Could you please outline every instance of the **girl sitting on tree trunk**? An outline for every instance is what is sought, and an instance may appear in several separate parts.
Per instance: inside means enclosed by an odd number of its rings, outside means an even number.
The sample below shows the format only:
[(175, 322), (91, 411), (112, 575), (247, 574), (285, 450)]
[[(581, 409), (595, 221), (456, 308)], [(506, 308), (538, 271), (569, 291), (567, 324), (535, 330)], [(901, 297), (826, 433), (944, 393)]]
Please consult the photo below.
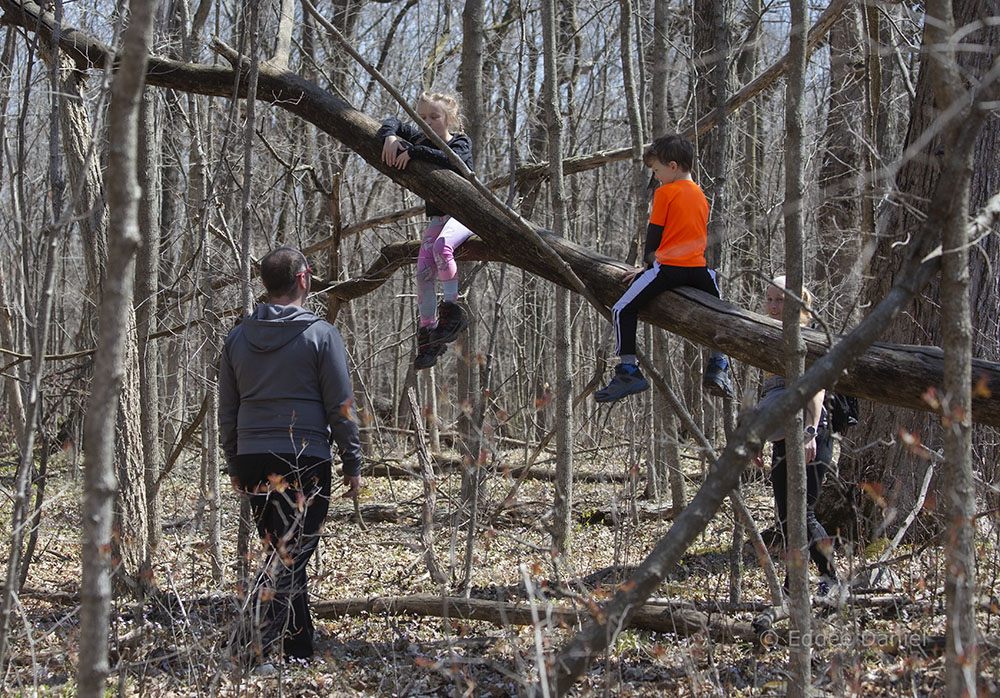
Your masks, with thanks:
[[(419, 370), (435, 365), (437, 359), (467, 326), (467, 318), (457, 302), (458, 294), (457, 266), (453, 253), (472, 233), (468, 228), (429, 202), (425, 202), (425, 210), (430, 221), (423, 234), (417, 264), (416, 276), (419, 315), (418, 348), (413, 367)], [(419, 127), (403, 123), (389, 116), (378, 131), (378, 137), (383, 140), (382, 160), (389, 166), (404, 170), (412, 157), (455, 170), (447, 154), (438, 148)], [(458, 100), (453, 96), (438, 92), (422, 92), (416, 104), (418, 114), (431, 128), (471, 170), (473, 163), (470, 139), (463, 132)], [(435, 279), (441, 282), (444, 300), (437, 305)]]

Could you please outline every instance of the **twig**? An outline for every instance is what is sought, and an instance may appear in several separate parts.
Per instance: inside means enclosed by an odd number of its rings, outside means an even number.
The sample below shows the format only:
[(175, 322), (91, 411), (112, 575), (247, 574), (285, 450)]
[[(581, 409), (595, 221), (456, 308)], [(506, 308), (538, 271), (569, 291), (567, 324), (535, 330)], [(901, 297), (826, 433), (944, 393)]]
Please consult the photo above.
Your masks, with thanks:
[(368, 527), (363, 518), (360, 507), (359, 498), (356, 493), (352, 498), (355, 517), (361, 531), (365, 532), (368, 531)]

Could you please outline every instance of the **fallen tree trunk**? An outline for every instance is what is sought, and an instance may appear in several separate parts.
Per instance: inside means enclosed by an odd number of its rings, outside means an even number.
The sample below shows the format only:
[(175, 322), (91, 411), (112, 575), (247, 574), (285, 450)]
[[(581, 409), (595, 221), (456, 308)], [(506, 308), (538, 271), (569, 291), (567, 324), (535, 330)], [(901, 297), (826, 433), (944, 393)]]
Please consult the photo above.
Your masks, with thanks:
[[(259, 71), (257, 97), (289, 111), (317, 126), (365, 159), (372, 167), (461, 220), (481, 238), (490, 258), (513, 265), (558, 284), (568, 285), (558, 269), (546, 261), (545, 253), (515, 228), (509, 217), (479, 193), (471, 183), (453, 172), (417, 160), (404, 170), (386, 167), (381, 161), (381, 144), (375, 135), (379, 124), (334, 94), (292, 72), (263, 63)], [(783, 346), (780, 325), (689, 288), (662, 295), (641, 314), (642, 319), (703, 345), (718, 349), (737, 359), (771, 371), (782, 371)], [(923, 398), (928, 388), (943, 386), (942, 352), (935, 347), (875, 345), (836, 380), (835, 389), (873, 401), (920, 410), (932, 410)], [(541, 240), (560, 255), (602, 304), (612, 305), (626, 289), (620, 278), (626, 265), (539, 229)], [(233, 69), (150, 57), (147, 75), (148, 84), (199, 94), (226, 97), (242, 97), (248, 81), (240, 80), (240, 94), (233, 95)], [(976, 360), (972, 370), (975, 393), (972, 417), (977, 422), (1000, 427), (1000, 364)], [(60, 47), (83, 69), (102, 67), (115, 56), (108, 46), (77, 30), (62, 26), (58, 34)], [(51, 41), (56, 23), (51, 13), (42, 13), (36, 3), (0, 0), (5, 23), (19, 25)], [(806, 330), (807, 366), (825, 354), (828, 348), (823, 334)], [(218, 40), (212, 48), (245, 72), (250, 64)]]
[[(720, 349), (734, 357), (770, 371), (782, 372), (782, 347), (781, 324), (764, 316), (739, 308), (694, 289), (683, 288), (657, 297), (640, 315), (644, 320), (704, 345)], [(923, 396), (928, 387), (943, 385), (943, 354), (939, 347), (874, 343), (835, 384), (836, 390), (884, 404), (892, 404), (924, 411), (933, 410)], [(543, 232), (543, 236), (562, 255), (602, 301), (613, 304), (624, 289), (619, 280), (622, 263)], [(385, 246), (380, 257), (359, 277), (327, 287), (327, 291), (344, 300), (356, 298), (373, 291), (404, 265), (415, 262), (419, 242), (405, 242)], [(977, 387), (972, 419), (978, 423), (1000, 426), (1000, 364), (977, 359), (973, 361), (973, 382)], [(460, 247), (459, 259), (500, 261), (528, 269), (532, 262), (523, 258), (517, 249), (488, 245), (481, 239), (471, 238)], [(826, 334), (816, 330), (804, 329), (808, 366), (825, 354), (829, 347)], [(564, 283), (554, 270), (540, 266), (531, 270), (555, 283)]]
[[(529, 605), (450, 596), (414, 595), (403, 597), (381, 597), (323, 601), (312, 605), (316, 617), (329, 619), (351, 616), (379, 614), (400, 615), (414, 615), (489, 622), (501, 626), (534, 624)], [(688, 604), (682, 602), (677, 604), (644, 605), (634, 612), (625, 627), (689, 636), (703, 634), (720, 643), (757, 642), (757, 637), (749, 623), (736, 621), (717, 615), (712, 615), (690, 608)], [(575, 626), (592, 618), (592, 612), (565, 608), (550, 607), (545, 610), (545, 619), (558, 626)]]

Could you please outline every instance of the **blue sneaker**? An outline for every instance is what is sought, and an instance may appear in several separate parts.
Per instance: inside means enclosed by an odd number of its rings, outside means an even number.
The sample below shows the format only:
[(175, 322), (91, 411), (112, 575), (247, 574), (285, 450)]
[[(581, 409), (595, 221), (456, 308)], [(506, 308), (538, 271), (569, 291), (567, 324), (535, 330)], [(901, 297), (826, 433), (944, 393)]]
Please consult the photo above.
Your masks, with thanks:
[(723, 357), (714, 357), (709, 360), (703, 376), (703, 387), (710, 394), (717, 397), (728, 398), (734, 398), (734, 392), (732, 382), (728, 370), (728, 361)]
[(614, 402), (632, 394), (647, 390), (650, 386), (649, 382), (642, 374), (637, 365), (629, 364), (620, 364), (616, 367), (614, 376), (607, 386), (595, 393), (595, 400), (600, 403)]

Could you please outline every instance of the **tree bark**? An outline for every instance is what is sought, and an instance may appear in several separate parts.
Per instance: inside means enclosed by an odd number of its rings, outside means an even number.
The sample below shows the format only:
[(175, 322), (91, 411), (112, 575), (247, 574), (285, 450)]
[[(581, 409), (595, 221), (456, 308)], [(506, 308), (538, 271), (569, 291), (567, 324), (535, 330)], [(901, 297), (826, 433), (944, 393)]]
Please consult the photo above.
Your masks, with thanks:
[[(942, 410), (946, 467), (944, 473), (945, 510), (949, 523), (945, 544), (946, 569), (945, 586), (947, 622), (946, 631), (946, 673), (947, 695), (951, 698), (974, 697), (976, 693), (977, 635), (975, 620), (976, 575), (975, 521), (977, 512), (975, 474), (972, 461), (971, 388), (972, 325), (969, 303), (968, 228), (963, 211), (957, 211), (957, 215), (943, 231), (942, 286), (942, 329), (944, 338), (945, 364)], [(967, 185), (959, 198), (968, 199)]]
[(483, 65), (485, 40), (484, 23), (484, 0), (466, 0), (463, 11), (462, 55), (460, 70), (460, 90), (464, 101), (465, 129), (472, 143), (474, 159), (478, 169), (484, 165), (479, 161), (485, 146), (484, 81)]
[[(631, 264), (635, 264), (643, 243), (646, 224), (643, 214), (648, 210), (648, 188), (649, 180), (643, 162), (643, 146), (645, 134), (639, 96), (636, 84), (632, 42), (633, 26), (632, 0), (619, 0), (619, 32), (621, 49), (622, 77), (624, 83), (626, 107), (632, 151), (632, 191), (636, 211), (641, 213), (632, 217), (636, 224), (629, 231), (631, 238), (626, 261)], [(550, 163), (555, 155), (550, 152)]]
[(156, 125), (155, 94), (147, 88), (143, 94), (140, 116), (138, 163), (139, 182), (142, 192), (138, 223), (141, 239), (135, 273), (135, 308), (138, 345), (138, 377), (142, 456), (142, 469), (145, 491), (147, 527), (147, 545), (152, 552), (158, 546), (161, 534), (161, 525), (157, 481), (162, 460), (159, 409), (159, 354), (157, 342), (149, 338), (156, 330), (160, 239), (159, 198), (160, 177)]
[(146, 0), (131, 0), (130, 22), (124, 34), (123, 63), (113, 80), (109, 114), (109, 130), (116, 136), (111, 141), (109, 161), (108, 196), (110, 221), (108, 266), (101, 309), (101, 335), (95, 362), (94, 378), (85, 426), (86, 442), (82, 548), (83, 574), (81, 586), (78, 687), (79, 695), (85, 698), (97, 698), (103, 694), (108, 670), (108, 642), (110, 599), (110, 564), (112, 509), (115, 486), (113, 463), (115, 419), (124, 372), (124, 348), (128, 330), (127, 323), (132, 302), (134, 254), (139, 243), (137, 224), (138, 185), (136, 173), (137, 117), (152, 33), (153, 3)]
[[(556, 336), (554, 346), (556, 354), (556, 382), (555, 401), (557, 440), (556, 475), (552, 529), (553, 547), (565, 561), (569, 559), (572, 527), (573, 459), (573, 439), (571, 335), (570, 294), (566, 288), (558, 287), (555, 301), (555, 316)], [(563, 127), (561, 99), (559, 89), (561, 82), (560, 57), (556, 39), (556, 15), (555, 0), (542, 0), (542, 21), (545, 81), (543, 86), (548, 143), (548, 155), (552, 168), (550, 174), (551, 202), (555, 236), (564, 237), (566, 230), (566, 198), (562, 168), (563, 155), (562, 136)]]
[(279, 13), (279, 23), (276, 38), (274, 56), (269, 60), (277, 69), (288, 69), (292, 40), (292, 32), (294, 25), (294, 0), (280, 0)]
[[(260, 66), (259, 61), (259, 10), (257, 2), (249, 5), (249, 16), (245, 30), (249, 36), (249, 57), (246, 61), (246, 72), (239, 75), (238, 88), (245, 95), (246, 101), (245, 122), (243, 132), (243, 171), (240, 238), (241, 317), (248, 317), (253, 309), (253, 298), (251, 294), (250, 262), (253, 219), (252, 200), (253, 148), (256, 124), (256, 104)], [(240, 497), (240, 512), (237, 539), (238, 577), (239, 583), (244, 583), (249, 573), (248, 560), (250, 530), (251, 526), (249, 501), (248, 497)]]
[(653, 0), (653, 11), (652, 38), (648, 46), (652, 68), (650, 91), (651, 99), (651, 132), (655, 134), (665, 133), (672, 120), (669, 113), (669, 65), (668, 61), (669, 51), (668, 35), (670, 31), (669, 23), (671, 12), (669, 0)]
[(709, 132), (699, 134), (698, 149), (701, 176), (696, 176), (711, 204), (712, 214), (708, 227), (707, 261), (710, 268), (722, 271), (729, 266), (724, 256), (729, 247), (727, 234), (729, 173), (733, 162), (726, 108), (729, 78), (730, 28), (729, 10), (726, 0), (696, 0), (694, 4), (693, 19), (695, 65), (699, 78), (697, 82), (697, 106), (699, 113), (714, 114), (716, 126)]
[[(969, 230), (966, 213), (974, 154), (956, 148), (957, 133), (946, 133), (942, 139), (943, 157), (954, 157), (964, 165), (957, 179), (950, 181), (956, 203), (950, 209), (942, 227), (941, 324), (944, 353), (944, 380), (940, 400), (941, 422), (944, 433), (945, 466), (943, 472), (944, 509), (948, 523), (945, 544), (946, 657), (945, 662), (946, 695), (950, 698), (975, 698), (977, 691), (977, 631), (975, 622), (976, 578), (975, 524), (976, 512), (975, 474), (971, 460), (972, 436), (969, 414), (971, 410), (971, 389), (972, 327), (969, 303)], [(951, 0), (931, 0), (926, 10), (923, 59), (940, 109), (952, 108), (961, 97), (962, 75), (956, 60), (954, 38), (956, 26)]]
[[(785, 266), (787, 299), (784, 304), (783, 319), (785, 346), (785, 380), (790, 383), (798, 380), (805, 368), (806, 351), (801, 332), (801, 306), (790, 299), (803, 297), (803, 237), (805, 194), (804, 175), (804, 133), (803, 98), (807, 60), (806, 42), (807, 33), (805, 0), (792, 0), (790, 7), (791, 22), (788, 72), (785, 101), (785, 197), (783, 207), (785, 234)], [(808, 534), (806, 526), (806, 499), (807, 495), (802, 410), (797, 410), (788, 415), (784, 423), (787, 483), (787, 517), (786, 568), (789, 590), (791, 628), (798, 640), (789, 647), (789, 683), (786, 695), (790, 698), (807, 698), (811, 693), (811, 644), (804, 639), (810, 636), (811, 620), (808, 562)]]
[(866, 160), (864, 154), (873, 144), (867, 143), (865, 130), (858, 125), (866, 123), (866, 103), (865, 94), (868, 82), (865, 67), (864, 41), (861, 18), (862, 8), (857, 4), (849, 4), (830, 30), (829, 96), (826, 126), (823, 136), (822, 164), (820, 170), (820, 202), (816, 222), (820, 245), (813, 268), (814, 292), (827, 299), (826, 314), (836, 327), (844, 327), (855, 306), (861, 278), (862, 224), (862, 185)]

